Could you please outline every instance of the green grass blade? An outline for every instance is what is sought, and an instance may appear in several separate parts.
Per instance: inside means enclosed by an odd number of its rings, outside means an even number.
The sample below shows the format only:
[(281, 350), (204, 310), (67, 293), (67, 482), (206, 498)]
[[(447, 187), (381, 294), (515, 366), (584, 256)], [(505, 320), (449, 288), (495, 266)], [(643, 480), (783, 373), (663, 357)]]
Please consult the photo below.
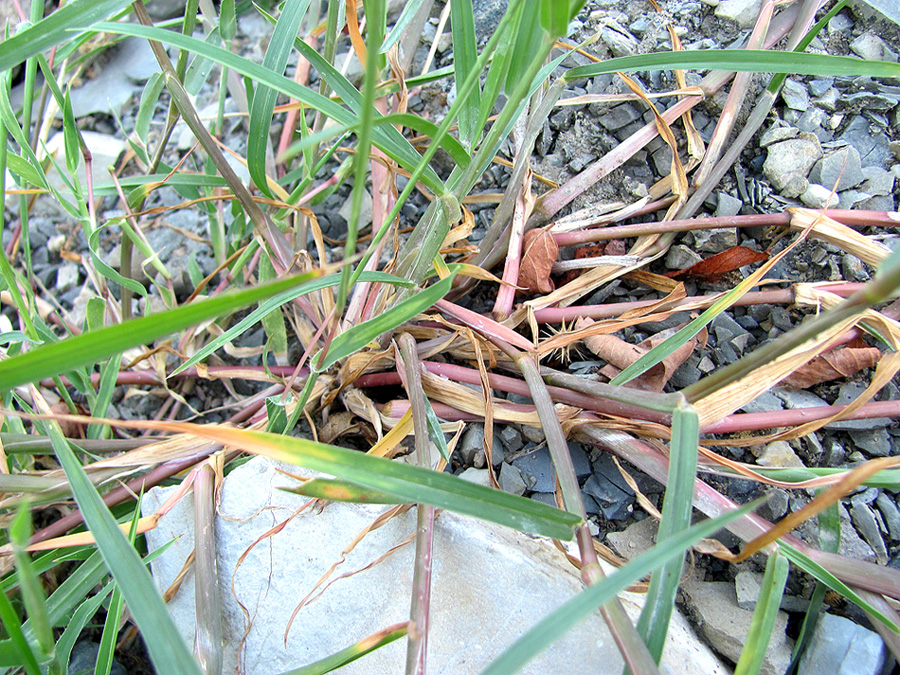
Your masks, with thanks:
[(281, 395), (266, 397), (265, 404), (267, 415), (267, 422), (266, 431), (270, 433), (284, 433), (287, 427), (288, 421), (286, 410), (286, 405)]
[[(48, 599), (48, 612), (51, 625), (57, 627), (66, 624), (68, 615), (108, 574), (99, 553), (95, 552), (70, 574)], [(30, 632), (30, 622), (26, 622), (25, 626), (26, 632)]]
[(519, 22), (514, 42), (515, 46), (511, 58), (507, 72), (505, 87), (507, 93), (514, 91), (516, 87), (524, 78), (536, 55), (540, 53), (545, 34), (540, 23), (540, 12), (529, 2), (522, 2), (524, 11)]
[[(206, 358), (211, 354), (229, 342), (235, 339), (261, 321), (265, 316), (286, 303), (296, 298), (324, 288), (338, 285), (340, 280), (337, 274), (307, 282), (300, 287), (285, 292), (261, 302), (259, 307), (233, 326), (199, 350), (186, 361), (173, 371), (170, 377), (178, 374)], [(387, 273), (370, 271), (362, 274), (361, 281), (377, 282), (408, 287), (413, 287), (413, 283)]]
[(753, 616), (749, 632), (734, 672), (737, 675), (757, 675), (761, 668), (771, 638), (784, 590), (790, 566), (788, 559), (777, 551), (769, 556), (759, 598)]
[(305, 482), (297, 486), (289, 488), (279, 488), (283, 491), (309, 497), (331, 501), (373, 504), (399, 504), (405, 502), (389, 494), (363, 487), (349, 481), (343, 480), (316, 478)]
[(283, 673), (282, 675), (323, 675), (338, 669), (394, 641), (403, 637), (407, 634), (407, 626), (405, 623), (387, 628), (352, 645), (336, 653), (306, 666)]
[[(800, 469), (775, 469), (760, 467), (753, 468), (768, 477), (787, 482), (800, 482), (820, 477), (846, 473), (848, 469), (842, 468), (816, 467)], [(865, 480), (862, 485), (896, 491), (900, 490), (900, 470), (888, 469), (879, 472), (869, 479)]]
[[(268, 187), (265, 170), (266, 154), (269, 143), (269, 131), (272, 125), (273, 113), (278, 94), (277, 90), (267, 86), (258, 86), (255, 91), (250, 111), (247, 153), (247, 165), (251, 177), (259, 189), (269, 196), (273, 196)], [(308, 9), (311, 0), (287, 0), (284, 4), (281, 14), (276, 24), (264, 57), (262, 66), (278, 75), (283, 74), (302, 20)]]
[(219, 30), (224, 40), (229, 41), (235, 37), (237, 29), (237, 21), (235, 0), (222, 0), (220, 3), (219, 26)]
[(73, 0), (40, 21), (3, 41), (3, 48), (0, 52), (0, 72), (5, 71), (57, 44), (71, 41), (73, 37), (71, 29), (75, 27), (86, 28), (97, 22), (130, 5), (129, 0)]
[(59, 660), (63, 668), (67, 670), (72, 650), (82, 631), (91, 619), (97, 612), (116, 584), (108, 583), (101, 591), (83, 601), (73, 614), (71, 619), (57, 643), (56, 649)]
[[(117, 377), (121, 365), (122, 355), (116, 353), (101, 369), (100, 385), (98, 389), (97, 397), (92, 407), (91, 414), (96, 417), (105, 417), (115, 391)], [(98, 439), (102, 437), (104, 426), (91, 424), (88, 428), (88, 439)]]
[[(287, 361), (288, 353), (288, 338), (284, 314), (280, 312), (271, 312), (261, 318), (261, 322), (267, 339), (268, 349), (275, 354), (277, 363), (283, 363)], [(259, 264), (259, 281), (263, 283), (276, 279), (278, 276), (268, 256), (261, 256)], [(268, 363), (265, 356), (262, 364)]]
[(695, 336), (705, 327), (741, 297), (750, 290), (751, 284), (745, 280), (708, 308), (695, 319), (658, 345), (644, 354), (610, 381), (611, 385), (620, 386), (639, 376), (662, 361)]
[(449, 292), (455, 272), (417, 294), (402, 301), (385, 312), (360, 324), (354, 326), (335, 337), (326, 354), (320, 350), (313, 362), (320, 372), (359, 350), (380, 336), (396, 328), (430, 307)]
[(450, 461), (450, 455), (443, 430), (441, 429), (440, 422), (427, 396), (424, 397), (426, 418), (429, 437), (437, 448), (442, 458), (448, 462)]
[[(8, 167), (7, 167), (12, 174), (19, 177), (27, 183), (40, 187), (44, 185), (45, 181), (44, 177), (23, 158), (13, 153), (9, 153), (7, 157)], [(27, 185), (22, 185), (22, 187), (27, 187)]]
[(827, 586), (863, 609), (868, 613), (875, 616), (893, 631), (900, 633), (900, 628), (881, 612), (865, 601), (849, 587), (824, 568), (797, 549), (782, 541), (778, 541), (781, 552), (789, 561)]
[(43, 590), (41, 581), (33, 566), (30, 556), (25, 550), (31, 535), (31, 513), (27, 507), (21, 507), (15, 516), (9, 530), (19, 580), (21, 596), (32, 627), (32, 632), (43, 655), (50, 656), (55, 660), (55, 642), (47, 608), (47, 600)]
[(403, 503), (420, 503), (454, 511), (533, 534), (569, 540), (574, 537), (574, 528), (582, 522), (579, 516), (532, 500), (473, 484), (448, 474), (305, 439), (260, 432), (204, 425), (172, 424), (168, 428), (230, 445), (276, 460), (295, 464), (396, 498)]
[(510, 23), (508, 27), (502, 34), (486, 74), (484, 87), (482, 91), (477, 122), (477, 127), (482, 128), (487, 124), (487, 120), (492, 111), (507, 77), (511, 61), (516, 49), (516, 43), (525, 3), (517, 3), (510, 10)]
[[(109, 675), (112, 667), (116, 648), (119, 626), (124, 606), (124, 597), (120, 589), (116, 585), (109, 605), (99, 646), (95, 667), (94, 675)], [(129, 536), (129, 542), (133, 547), (136, 539), (138, 521), (140, 517), (140, 496), (133, 512)]]
[[(658, 533), (657, 542), (664, 546), (674, 536), (690, 527), (696, 471), (699, 436), (699, 419), (695, 409), (683, 402), (673, 411), (670, 451), (669, 473)], [(663, 650), (682, 572), (684, 560), (684, 555), (673, 558), (653, 574), (637, 628), (646, 643), (651, 656), (659, 663)]]
[[(478, 59), (474, 21), (474, 13), (472, 0), (454, 0), (451, 4), (451, 27), (455, 76), (457, 82), (464, 82), (477, 66)], [(480, 131), (477, 127), (478, 113), (480, 106), (480, 89), (477, 85), (466, 98), (465, 102), (459, 113), (459, 129), (460, 139), (465, 146), (471, 148), (477, 139), (475, 135), (480, 135)]]
[(73, 369), (92, 364), (133, 347), (144, 344), (204, 321), (283, 292), (309, 280), (318, 274), (311, 272), (261, 286), (203, 301), (105, 328), (95, 332), (89, 332), (51, 344), (43, 345), (31, 351), (8, 359), (0, 363), (0, 391), (9, 390), (21, 385), (55, 375), (65, 369)]
[(23, 633), (21, 624), (15, 610), (5, 593), (0, 593), (0, 621), (8, 634), (10, 635), (10, 640), (0, 643), (5, 647), (0, 654), (3, 658), (3, 665), (22, 667), (28, 675), (41, 675), (41, 670), (38, 664), (37, 659)]
[(47, 426), (57, 457), (67, 477), (86, 524), (94, 536), (103, 559), (116, 581), (147, 646), (149, 654), (157, 672), (175, 675), (201, 675), (201, 671), (173, 622), (163, 601), (151, 577), (139, 555), (119, 528), (114, 518), (91, 483), (55, 422), (48, 422)]
[(620, 57), (593, 64), (571, 68), (565, 75), (567, 80), (586, 78), (608, 73), (666, 69), (710, 69), (730, 71), (779, 73), (786, 72), (799, 75), (892, 77), (900, 77), (900, 64), (883, 61), (872, 61), (849, 57), (805, 53), (761, 50), (725, 49), (668, 52)]
[[(367, 173), (369, 168), (371, 147), (373, 138), (373, 121), (378, 114), (375, 108), (375, 91), (384, 57), (377, 53), (377, 46), (382, 42), (384, 31), (385, 9), (384, 0), (369, 0), (365, 5), (367, 22), (366, 29), (366, 47), (363, 97), (356, 136), (357, 142), (353, 162), (353, 172), (352, 189), (350, 197), (350, 214), (345, 235), (344, 252), (344, 260), (350, 261), (357, 253), (358, 233)], [(351, 287), (351, 268), (347, 266), (341, 270), (341, 281), (335, 298), (334, 311), (336, 317), (340, 317), (344, 311)]]
[(700, 539), (710, 536), (730, 522), (756, 508), (760, 502), (755, 501), (714, 519), (706, 520), (670, 538), (665, 546), (658, 545), (619, 569), (601, 582), (587, 587), (543, 619), (520, 638), (484, 671), (482, 675), (511, 675), (523, 667), (535, 656), (560, 637), (573, 626), (635, 582), (660, 567), (673, 558), (683, 555), (686, 549)]
[[(109, 23), (98, 23), (94, 28), (101, 31), (155, 40), (188, 50), (211, 59), (220, 65), (228, 68), (250, 79), (256, 86), (265, 85), (305, 104), (344, 125), (353, 126), (358, 122), (358, 115), (328, 98), (281, 75), (217, 46), (170, 31), (138, 25)], [(408, 170), (413, 171), (421, 159), (420, 155), (396, 129), (388, 125), (373, 129), (373, 142), (392, 159)], [(441, 180), (433, 168), (427, 167), (421, 177), (422, 181), (438, 195), (445, 191)], [(328, 77), (327, 71), (319, 70), (324, 79)], [(309, 52), (303, 52), (304, 57), (309, 58)], [(313, 62), (318, 70), (320, 62)]]
[(392, 46), (398, 42), (404, 31), (421, 7), (425, 0), (411, 0), (405, 6), (389, 35), (384, 40), (379, 49), (379, 53), (385, 54)]
[(124, 599), (120, 590), (116, 588), (110, 601), (102, 633), (95, 666), (94, 675), (109, 675), (112, 667), (118, 631), (118, 626), (124, 606)]
[[(822, 16), (800, 41), (794, 49), (794, 51), (801, 52), (805, 51), (814, 38), (822, 31), (832, 18), (836, 15), (848, 4), (849, 0), (839, 0), (826, 14)], [(784, 81), (789, 73), (777, 73), (772, 78), (767, 87), (767, 90), (776, 95), (780, 90)]]

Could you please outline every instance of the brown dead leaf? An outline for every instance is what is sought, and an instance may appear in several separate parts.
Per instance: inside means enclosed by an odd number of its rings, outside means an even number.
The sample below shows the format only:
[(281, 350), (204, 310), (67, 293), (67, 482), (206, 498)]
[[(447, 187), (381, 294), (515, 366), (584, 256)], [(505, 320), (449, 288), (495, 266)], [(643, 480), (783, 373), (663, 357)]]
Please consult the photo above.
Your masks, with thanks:
[(863, 348), (844, 347), (816, 357), (784, 379), (784, 383), (790, 386), (802, 389), (824, 382), (843, 377), (848, 377), (861, 370), (876, 366), (882, 355), (880, 349), (867, 347)]
[(328, 422), (319, 427), (319, 439), (325, 443), (332, 443), (340, 437), (346, 434), (357, 433), (360, 429), (359, 421), (354, 414), (347, 412), (339, 412), (329, 416)]
[(677, 280), (691, 279), (709, 283), (717, 281), (725, 274), (752, 263), (767, 260), (770, 255), (742, 246), (736, 246), (714, 255), (684, 269), (666, 275)]
[[(637, 345), (633, 345), (612, 335), (598, 335), (585, 338), (585, 346), (595, 354), (609, 363), (598, 372), (612, 379), (648, 351), (668, 338), (678, 328), (666, 330), (648, 338)], [(625, 386), (643, 390), (661, 392), (673, 373), (690, 355), (699, 343), (705, 343), (706, 333), (705, 329), (663, 360), (638, 377), (628, 382)]]
[(523, 248), (524, 252), (519, 272), (518, 285), (525, 289), (527, 293), (550, 293), (556, 288), (550, 277), (551, 269), (558, 256), (558, 247), (552, 235), (546, 230), (531, 230), (524, 234)]

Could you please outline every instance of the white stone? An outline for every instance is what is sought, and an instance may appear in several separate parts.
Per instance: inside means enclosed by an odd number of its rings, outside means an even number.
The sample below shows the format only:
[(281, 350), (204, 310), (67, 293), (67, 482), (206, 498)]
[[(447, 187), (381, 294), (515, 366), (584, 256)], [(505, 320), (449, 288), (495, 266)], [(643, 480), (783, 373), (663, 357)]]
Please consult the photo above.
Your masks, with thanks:
[(723, 0), (716, 9), (715, 14), (717, 17), (734, 21), (743, 29), (754, 27), (762, 5), (762, 0)]
[[(92, 131), (82, 131), (81, 135), (92, 156), (92, 177), (94, 186), (104, 182), (110, 182), (109, 166), (114, 165), (119, 155), (125, 148), (125, 141), (108, 135)], [(48, 152), (55, 155), (57, 163), (62, 170), (66, 172), (66, 163), (64, 133), (60, 131), (50, 138), (46, 145)], [(78, 176), (81, 183), (82, 190), (87, 190), (85, 162), (81, 158), (81, 150), (76, 150), (79, 157), (79, 163)], [(47, 172), (49, 181), (58, 188), (65, 189), (65, 184), (54, 168)]]
[[(237, 600), (243, 604), (252, 622), (239, 663), (248, 675), (279, 673), (321, 659), (385, 627), (408, 619), (415, 545), (401, 545), (415, 530), (414, 508), (364, 537), (333, 575), (334, 584), (299, 612), (284, 644), (289, 615), (360, 532), (388, 507), (330, 503), (322, 510), (310, 508), (292, 516), (308, 499), (276, 489), (295, 483), (266, 459), (254, 459), (231, 472), (222, 486), (216, 523), (219, 584), (223, 606), (224, 672), (235, 672), (245, 619)], [(428, 663), (428, 673), (451, 675), (479, 672), (534, 624), (582, 589), (577, 573), (548, 542), (445, 511), (436, 520)], [(522, 672), (540, 674), (565, 671), (572, 673), (621, 672), (622, 661), (601, 617), (595, 612), (532, 661)], [(147, 536), (150, 551), (176, 540), (151, 566), (160, 589), (168, 588), (193, 548), (193, 509), (190, 497), (177, 504)], [(707, 647), (698, 641), (681, 615), (675, 613), (663, 658), (665, 673), (728, 673)], [(342, 669), (341, 673), (396, 673), (404, 671), (406, 644), (401, 639)], [(194, 575), (190, 573), (168, 606), (189, 645), (194, 641)], [(145, 514), (159, 507), (175, 488), (154, 488), (143, 498)], [(644, 596), (626, 593), (621, 596), (627, 613), (636, 620)], [(268, 538), (263, 535), (285, 520), (291, 522)], [(336, 578), (377, 561), (372, 567), (346, 578)], [(234, 571), (242, 554), (247, 557)], [(285, 465), (294, 474), (303, 472)]]
[(74, 288), (78, 281), (79, 273), (78, 266), (73, 263), (66, 263), (61, 265), (57, 269), (57, 275), (56, 288), (58, 292), (63, 293)]
[(800, 197), (801, 201), (808, 206), (815, 209), (834, 208), (838, 206), (840, 199), (838, 194), (821, 185), (815, 184), (810, 184), (806, 191)]
[[(372, 223), (373, 213), (373, 199), (368, 189), (364, 189), (363, 192), (361, 209), (359, 217), (359, 221), (358, 228), (362, 229), (368, 226)], [(338, 211), (338, 213), (348, 224), (351, 216), (351, 205), (352, 199), (348, 198)]]
[(760, 466), (784, 468), (796, 467), (799, 468), (805, 467), (802, 461), (796, 454), (787, 441), (775, 441), (765, 446), (760, 452), (757, 458), (757, 462)]

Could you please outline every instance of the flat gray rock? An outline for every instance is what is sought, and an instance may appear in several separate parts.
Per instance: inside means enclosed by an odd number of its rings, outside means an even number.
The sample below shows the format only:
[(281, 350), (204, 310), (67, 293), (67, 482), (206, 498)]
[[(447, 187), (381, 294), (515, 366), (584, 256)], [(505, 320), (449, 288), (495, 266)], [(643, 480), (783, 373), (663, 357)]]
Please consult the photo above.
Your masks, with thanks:
[[(255, 458), (231, 472), (222, 485), (216, 527), (224, 636), (224, 672), (233, 672), (239, 663), (247, 675), (271, 675), (321, 659), (385, 627), (408, 619), (413, 570), (414, 544), (401, 545), (415, 530), (415, 510), (393, 519), (361, 540), (331, 578), (334, 583), (299, 612), (285, 642), (285, 631), (291, 613), (359, 533), (389, 507), (332, 503), (321, 510), (312, 508), (296, 513), (308, 499), (275, 489), (295, 482), (266, 459)], [(505, 528), (443, 511), (436, 521), (428, 673), (451, 675), (477, 673), (544, 616), (583, 588), (575, 571), (552, 545)], [(623, 663), (599, 613), (582, 622), (530, 663), (522, 672), (538, 674), (558, 672), (562, 663), (569, 673), (621, 672)], [(175, 506), (146, 537), (151, 551), (175, 539), (171, 547), (151, 564), (159, 588), (168, 588), (193, 548), (193, 506), (189, 497)], [(675, 613), (662, 665), (669, 673), (728, 673), (708, 649), (695, 638), (682, 615)], [(345, 674), (396, 673), (404, 670), (406, 643), (401, 639), (340, 670)], [(189, 575), (168, 606), (188, 644), (194, 642), (194, 574)], [(145, 497), (143, 507), (147, 514), (157, 508), (175, 488), (154, 488)], [(644, 596), (626, 593), (621, 596), (627, 612), (636, 620)], [(248, 623), (237, 601), (246, 608), (251, 625), (240, 657), (237, 648)], [(269, 537), (266, 533), (287, 520), (286, 526)], [(377, 561), (359, 574), (338, 578)], [(277, 466), (297, 474), (298, 467)]]
[(851, 6), (855, 7), (858, 11), (868, 8), (870, 14), (873, 9), (880, 13), (881, 15), (899, 25), (900, 25), (900, 5), (894, 0), (851, 0)]
[(860, 154), (856, 148), (846, 146), (828, 154), (816, 163), (809, 176), (811, 182), (833, 190), (842, 191), (855, 187), (864, 181), (866, 177), (862, 172)]
[(145, 81), (155, 72), (159, 72), (159, 67), (148, 42), (138, 38), (125, 38), (114, 50), (96, 78), (87, 80), (79, 87), (71, 89), (71, 102), (76, 118), (95, 113), (103, 113), (108, 114), (112, 111), (121, 114), (139, 87), (139, 83)]
[(856, 624), (848, 619), (825, 613), (819, 618), (809, 646), (800, 661), (800, 672), (810, 675), (876, 675), (881, 672), (886, 653), (885, 645), (879, 635)]
[[(688, 605), (704, 636), (718, 652), (733, 662), (737, 661), (743, 648), (754, 613), (739, 607), (734, 584), (727, 582), (703, 582), (692, 576), (682, 586)], [(787, 614), (779, 610), (769, 646), (760, 671), (764, 675), (779, 675), (784, 672), (790, 662), (792, 645), (785, 633)], [(702, 673), (698, 667), (694, 672)]]

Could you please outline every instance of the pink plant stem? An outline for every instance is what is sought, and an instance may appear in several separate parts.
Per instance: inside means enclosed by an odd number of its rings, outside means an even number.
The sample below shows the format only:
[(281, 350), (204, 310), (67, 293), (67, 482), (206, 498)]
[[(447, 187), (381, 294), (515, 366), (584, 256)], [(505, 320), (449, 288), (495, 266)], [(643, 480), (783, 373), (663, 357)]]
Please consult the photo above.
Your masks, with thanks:
[(308, 202), (319, 193), (338, 183), (339, 179), (337, 175), (333, 175), (325, 180), (307, 193), (297, 202), (296, 206), (302, 206)]
[(526, 205), (521, 191), (516, 200), (511, 225), (508, 249), (502, 279), (506, 283), (500, 286), (498, 290), (493, 312), (494, 317), (499, 321), (503, 321), (508, 318), (512, 310), (516, 290), (515, 286), (518, 282), (522, 251), (525, 222), (526, 216), (525, 211)]
[[(797, 548), (845, 582), (881, 594), (900, 599), (900, 571), (870, 563), (820, 551), (809, 546), (791, 534), (782, 537), (783, 541)], [(602, 429), (589, 425), (585, 425), (578, 428), (576, 433), (580, 440), (610, 450), (662, 484), (666, 484), (668, 472), (668, 459), (656, 449), (622, 432)], [(711, 518), (724, 514), (738, 507), (735, 503), (698, 478), (694, 490), (694, 506)], [(756, 514), (751, 513), (730, 523), (727, 528), (742, 540), (750, 541), (770, 530), (773, 525)]]
[[(380, 231), (393, 205), (393, 174), (386, 164), (387, 158), (381, 150), (373, 146), (371, 153), (372, 193), (373, 207), (371, 229), (372, 233)], [(346, 327), (354, 325), (369, 318), (365, 309), (371, 310), (370, 300), (374, 299), (379, 287), (368, 282), (361, 282), (354, 286), (344, 321)], [(366, 263), (364, 270), (372, 271), (377, 268), (386, 239), (385, 237), (377, 246), (373, 254)], [(375, 105), (382, 115), (386, 114), (386, 102), (383, 97), (376, 100)]]
[[(548, 390), (555, 401), (576, 407), (606, 414), (647, 420), (663, 424), (670, 423), (670, 416), (660, 413), (604, 399), (592, 397), (564, 388), (548, 385)], [(434, 374), (458, 382), (475, 385), (481, 385), (480, 374), (478, 370), (457, 365), (427, 361), (422, 361), (423, 368)], [(531, 395), (527, 385), (523, 380), (498, 374), (488, 373), (488, 380), (491, 387), (506, 392), (526, 396)], [(356, 380), (355, 385), (359, 387), (390, 386), (399, 384), (399, 378), (394, 371), (364, 375)]]
[[(117, 374), (116, 384), (120, 386), (130, 385), (135, 386), (158, 386), (162, 384), (156, 373), (149, 371), (124, 371)], [(243, 379), (241, 373), (264, 373), (266, 369), (261, 366), (212, 366), (207, 369), (209, 375), (227, 379), (232, 376), (236, 379)], [(292, 366), (269, 366), (267, 371), (279, 377), (290, 377), (296, 369)], [(170, 379), (183, 379), (198, 378), (197, 367), (191, 367), (180, 373), (171, 377)], [(99, 385), (100, 377), (99, 372), (91, 375), (91, 380), (95, 387)], [(51, 379), (44, 379), (40, 384), (44, 387), (53, 387), (55, 382)], [(67, 386), (71, 386), (71, 382), (65, 376), (61, 376), (62, 383)], [(304, 368), (299, 375), (308, 375), (308, 369)]]
[[(512, 312), (515, 294), (515, 286), (518, 282), (525, 225), (528, 215), (528, 207), (526, 200), (530, 193), (531, 170), (527, 168), (528, 159), (523, 157), (526, 163), (526, 168), (523, 175), (521, 184), (512, 186), (516, 191), (516, 195), (511, 222), (510, 232), (502, 279), (507, 284), (502, 284), (498, 290), (493, 311), (494, 318), (500, 321), (506, 320)], [(526, 109), (526, 114), (514, 126), (512, 139), (517, 156), (521, 151), (525, 141), (526, 121), (529, 113)]]
[[(296, 108), (292, 108), (287, 113), (282, 131), (276, 156), (282, 155), (289, 148), (296, 127), (300, 109)], [(294, 77), (294, 81), (300, 85), (304, 85), (308, 84), (310, 65), (307, 59), (299, 53)], [(313, 35), (309, 35), (303, 39), (310, 47), (315, 48), (316, 39)], [(284, 175), (284, 167), (279, 165), (279, 175)], [(293, 98), (289, 100), (291, 104), (298, 104), (297, 100)]]
[(439, 300), (435, 305), (439, 310), (451, 316), (479, 333), (499, 339), (525, 351), (530, 351), (535, 347), (531, 342), (511, 329), (489, 318), (446, 300)]
[[(435, 401), (431, 401), (432, 407), (435, 413), (438, 418), (449, 422), (458, 421), (479, 421), (484, 418), (481, 416), (461, 411), (449, 405)], [(410, 408), (409, 400), (404, 399), (396, 399), (387, 403), (381, 410), (382, 414), (391, 419), (399, 420)], [(534, 406), (526, 406), (530, 408), (529, 412), (533, 412)]]
[[(707, 434), (721, 434), (760, 430), (781, 427), (792, 427), (808, 422), (826, 419), (846, 409), (848, 405), (831, 405), (754, 413), (732, 414), (713, 424), (702, 427), (701, 432)], [(900, 400), (868, 402), (842, 420), (869, 419), (885, 417), (889, 418), (900, 417)]]
[[(756, 214), (727, 217), (704, 217), (691, 219), (595, 228), (578, 231), (552, 234), (558, 246), (564, 246), (647, 235), (708, 229), (720, 229), (734, 227), (786, 226), (791, 224), (792, 214), (785, 212), (774, 214)], [(836, 210), (826, 211), (829, 217), (845, 225), (856, 227), (895, 227), (900, 225), (900, 218), (891, 212)]]
[(229, 418), (229, 423), (236, 425), (245, 422), (254, 416), (264, 405), (266, 398), (284, 393), (285, 387), (281, 385), (275, 385), (256, 394), (252, 397), (244, 401), (240, 410)]
[[(847, 405), (834, 405), (756, 413), (742, 413), (730, 415), (715, 423), (702, 428), (702, 432), (708, 434), (722, 434), (793, 426), (830, 417), (845, 409)], [(554, 401), (586, 410), (633, 419), (640, 419), (661, 424), (670, 424), (670, 416), (665, 414), (582, 394), (562, 387), (547, 386)], [(452, 364), (423, 361), (423, 366), (431, 373), (461, 383), (480, 385), (480, 375), (478, 370)], [(848, 420), (887, 417), (900, 417), (900, 401), (868, 402), (843, 419)], [(491, 387), (506, 392), (526, 396), (531, 396), (525, 381), (489, 372), (488, 379)], [(395, 386), (401, 382), (395, 371), (364, 375), (356, 380), (355, 386), (362, 388), (366, 387)], [(399, 417), (406, 410), (397, 402), (392, 402), (390, 415), (395, 416), (393, 407), (398, 405)], [(444, 419), (464, 419), (457, 410), (453, 417), (438, 416)], [(454, 414), (452, 407), (446, 414)]]
[[(163, 464), (155, 468), (143, 475), (130, 481), (124, 486), (116, 488), (103, 496), (104, 503), (109, 507), (131, 500), (137, 494), (158, 484), (163, 480), (179, 473), (195, 465), (220, 447), (211, 443), (204, 443), (199, 451), (190, 457)], [(75, 510), (34, 533), (28, 543), (33, 544), (63, 535), (84, 522), (81, 510)]]
[[(615, 318), (630, 310), (646, 307), (658, 302), (658, 300), (649, 300), (607, 304), (603, 305), (586, 305), (561, 308), (549, 308), (539, 309), (534, 312), (535, 320), (539, 323), (553, 323), (568, 322), (583, 317), (595, 319), (606, 319)], [(792, 304), (795, 298), (794, 290), (790, 288), (747, 293), (735, 302), (733, 306), (745, 306), (765, 304)], [(673, 311), (684, 305), (694, 306), (699, 304), (699, 308), (706, 308), (722, 297), (718, 294), (706, 296), (691, 296), (674, 303), (669, 309)], [(848, 297), (863, 287), (862, 283), (848, 283), (827, 287), (828, 291), (844, 297)]]

